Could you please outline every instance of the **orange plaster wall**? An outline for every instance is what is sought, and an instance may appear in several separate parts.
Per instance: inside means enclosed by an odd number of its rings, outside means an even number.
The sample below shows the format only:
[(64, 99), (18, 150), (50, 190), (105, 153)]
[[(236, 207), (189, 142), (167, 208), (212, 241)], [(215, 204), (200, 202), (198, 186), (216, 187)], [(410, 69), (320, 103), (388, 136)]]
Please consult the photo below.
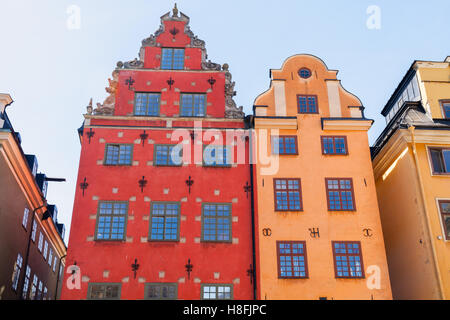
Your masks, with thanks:
[[(296, 116), (297, 129), (279, 129), (279, 135), (297, 135), (299, 155), (279, 156), (279, 171), (272, 175), (262, 175), (260, 162), (256, 167), (258, 205), (257, 206), (258, 221), (259, 291), (261, 299), (317, 299), (322, 296), (331, 299), (392, 299), (391, 291), (376, 195), (368, 139), (366, 131), (323, 131), (321, 125), (321, 117), (329, 117), (328, 102), (328, 94), (325, 79), (336, 79), (336, 71), (329, 71), (320, 59), (312, 56), (302, 55), (289, 58), (283, 65), (282, 70), (272, 70), (272, 79), (285, 79), (287, 116)], [(369, 290), (365, 282), (370, 275), (366, 273), (366, 279), (336, 279), (335, 275), (331, 241), (361, 241), (364, 268), (375, 265), (380, 268), (381, 289)], [(276, 240), (297, 241), (306, 241), (306, 246), (309, 275), (309, 279), (278, 279), (276, 244)], [(356, 207), (356, 212), (328, 212), (325, 182), (325, 177), (346, 178), (353, 178)], [(302, 187), (303, 212), (291, 212), (285, 213), (275, 212), (273, 178), (300, 178)], [(345, 156), (322, 155), (320, 135), (347, 135), (349, 155)], [(297, 94), (314, 94), (318, 96), (319, 114), (297, 114)], [(341, 86), (340, 95), (342, 118), (351, 117), (347, 106), (360, 106), (359, 99), (349, 94)], [(275, 107), (274, 90), (270, 89), (256, 99), (255, 105), (267, 105), (267, 116), (275, 116)], [(313, 75), (310, 80), (301, 80), (297, 74), (300, 67), (306, 67), (313, 71)], [(319, 228), (320, 238), (313, 239), (310, 235), (309, 228)], [(272, 237), (261, 236), (264, 228), (272, 228)], [(363, 232), (364, 228), (371, 228), (373, 237), (364, 237)], [(272, 119), (259, 119), (269, 124)], [(270, 144), (266, 146), (268, 155), (271, 149)], [(261, 140), (257, 148), (263, 147)], [(256, 128), (257, 134), (263, 129)]]

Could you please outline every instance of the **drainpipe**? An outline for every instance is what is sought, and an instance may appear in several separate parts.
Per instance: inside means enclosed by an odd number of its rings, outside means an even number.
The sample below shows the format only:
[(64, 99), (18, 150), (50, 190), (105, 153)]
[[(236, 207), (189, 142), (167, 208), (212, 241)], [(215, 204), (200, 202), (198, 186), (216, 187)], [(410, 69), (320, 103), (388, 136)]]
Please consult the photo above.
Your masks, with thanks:
[(422, 176), (419, 169), (419, 163), (417, 153), (415, 138), (415, 127), (411, 125), (408, 129), (411, 135), (412, 141), (412, 145), (414, 157), (416, 171), (418, 178), (420, 186), (420, 191), (423, 205), (423, 209), (425, 214), (425, 219), (432, 251), (433, 259), (433, 265), (435, 270), (435, 274), (437, 279), (440, 299), (445, 299), (444, 295), (444, 291), (442, 285), (440, 270), (439, 269), (437, 256), (435, 247), (434, 242), (430, 219), (428, 215), (427, 205), (426, 203), (424, 186)]
[(62, 262), (62, 258), (63, 259), (68, 255), (63, 255), (65, 256), (60, 257), (59, 261), (59, 265), (57, 271), (56, 270), (57, 274), (57, 279), (55, 291), (55, 299), (53, 300), (57, 300), (58, 294), (58, 290), (59, 282), (61, 274), (60, 270)]
[(254, 159), (253, 150), (253, 134), (252, 129), (254, 126), (253, 124), (254, 118), (252, 117), (248, 119), (249, 123), (249, 159), (251, 190), (251, 216), (252, 238), (252, 250), (253, 276), (252, 274), (253, 280), (253, 299), (257, 301), (257, 282), (256, 251), (255, 218), (255, 195), (254, 188), (255, 190), (254, 175), (254, 167), (253, 163)]

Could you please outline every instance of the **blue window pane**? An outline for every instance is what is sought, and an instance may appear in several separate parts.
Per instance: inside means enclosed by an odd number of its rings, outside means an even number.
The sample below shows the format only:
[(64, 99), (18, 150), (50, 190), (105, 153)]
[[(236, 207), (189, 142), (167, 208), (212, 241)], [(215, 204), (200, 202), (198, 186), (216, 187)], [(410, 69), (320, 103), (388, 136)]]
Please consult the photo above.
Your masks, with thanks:
[(300, 181), (296, 179), (275, 179), (275, 207), (277, 211), (301, 211), (302, 209), (301, 199), (300, 192)]
[(231, 206), (226, 204), (204, 204), (203, 207), (203, 230), (202, 235), (204, 241), (221, 241), (226, 242), (231, 240)]
[(347, 179), (333, 179), (331, 180), (327, 180), (327, 192), (328, 198), (329, 210), (334, 211), (351, 211), (355, 209), (353, 195), (353, 189), (352, 185), (351, 180)]
[(181, 94), (181, 116), (188, 117), (202, 117), (206, 116), (206, 95), (202, 94)]
[(335, 243), (333, 248), (335, 256), (336, 273), (337, 277), (350, 277), (359, 278), (363, 277), (363, 272), (362, 267), (360, 245), (356, 243)]
[(155, 203), (152, 205), (151, 214), (152, 216), (151, 221), (150, 240), (159, 241), (174, 241), (178, 240), (178, 234), (179, 214), (180, 208), (179, 204), (169, 203)]
[(125, 236), (126, 216), (128, 211), (128, 207), (126, 203), (121, 203), (99, 202), (99, 213), (96, 233), (99, 240), (123, 240)]
[(106, 148), (106, 159), (105, 164), (110, 165), (130, 165), (132, 161), (132, 146), (130, 145), (107, 145)]
[(135, 100), (135, 115), (150, 116), (159, 116), (160, 100), (160, 94), (150, 93), (136, 93)]
[(317, 100), (316, 96), (299, 95), (298, 98), (298, 112), (301, 113), (317, 113)]
[(450, 119), (450, 103), (447, 104), (447, 103), (443, 105), (444, 115), (444, 116), (446, 119)]
[(307, 277), (307, 270), (304, 243), (290, 242), (278, 242), (279, 261), (278, 259), (280, 278), (303, 278)]
[(154, 162), (155, 165), (166, 166), (178, 166), (182, 164), (182, 148), (178, 145), (155, 145), (155, 149)]
[(231, 148), (226, 146), (221, 146), (209, 145), (204, 148), (203, 159), (204, 165), (209, 166), (222, 167), (231, 166)]
[(162, 50), (161, 65), (161, 69), (170, 69), (179, 70), (184, 69), (184, 49), (164, 48)]
[(299, 73), (300, 77), (306, 79), (310, 77), (311, 76), (311, 72), (310, 70), (306, 68), (303, 68), (299, 70)]

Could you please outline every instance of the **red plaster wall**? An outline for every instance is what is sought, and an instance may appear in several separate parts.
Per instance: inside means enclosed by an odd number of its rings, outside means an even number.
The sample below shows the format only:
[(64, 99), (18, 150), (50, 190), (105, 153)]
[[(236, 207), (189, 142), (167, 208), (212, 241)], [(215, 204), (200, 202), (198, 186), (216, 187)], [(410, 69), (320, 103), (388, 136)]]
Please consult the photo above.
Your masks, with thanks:
[[(161, 114), (170, 117), (180, 114), (180, 106), (173, 103), (180, 100), (180, 92), (193, 92), (206, 93), (211, 86), (207, 81), (212, 76), (217, 81), (211, 92), (207, 93), (207, 116), (214, 118), (224, 118), (225, 98), (224, 94), (225, 78), (224, 72), (201, 72), (201, 49), (186, 48), (186, 67), (200, 71), (130, 70), (120, 70), (119, 85), (116, 95), (115, 116), (123, 116), (119, 119), (93, 117), (84, 129), (76, 192), (66, 266), (77, 263), (86, 282), (82, 282), (81, 290), (69, 290), (65, 284), (70, 274), (65, 274), (61, 299), (87, 299), (88, 282), (122, 283), (121, 299), (144, 299), (144, 284), (137, 281), (141, 276), (147, 282), (178, 282), (180, 278), (186, 278), (185, 283), (178, 283), (178, 299), (200, 299), (201, 282), (208, 283), (234, 284), (233, 294), (235, 299), (253, 299), (253, 289), (247, 272), (252, 262), (252, 236), (250, 196), (244, 192), (244, 185), (251, 182), (248, 163), (229, 168), (208, 168), (193, 164), (180, 167), (156, 167), (147, 163), (153, 160), (154, 144), (148, 142), (152, 139), (155, 144), (175, 144), (166, 136), (172, 132), (163, 116), (159, 119), (153, 118), (125, 118), (133, 113), (134, 91), (161, 92), (161, 100), (167, 103), (161, 105)], [(181, 202), (181, 215), (186, 217), (186, 221), (180, 221), (180, 238), (186, 238), (186, 242), (166, 243), (142, 242), (141, 238), (148, 239), (150, 221), (143, 218), (149, 216), (151, 203), (144, 200), (148, 197), (153, 201), (180, 201), (187, 196), (187, 202)], [(201, 222), (195, 219), (201, 215), (201, 205), (206, 202), (221, 203), (232, 203), (232, 216), (239, 220), (232, 223), (232, 237), (240, 240), (237, 244), (225, 243), (196, 243), (194, 238), (201, 238)], [(101, 201), (129, 201), (129, 213), (129, 218), (126, 230), (127, 242), (106, 242), (92, 241), (95, 231), (98, 202), (96, 196)], [(133, 166), (106, 166), (102, 164), (107, 143), (133, 143)], [(166, 32), (156, 39), (163, 46), (185, 46), (191, 41), (183, 32), (184, 23), (168, 21), (165, 25)], [(206, 119), (172, 119), (172, 127), (193, 127), (194, 121), (203, 120), (203, 128), (244, 128), (244, 120), (226, 121), (213, 121)], [(159, 47), (147, 47), (145, 54), (145, 68), (158, 68), (160, 61), (156, 56), (161, 52)], [(135, 280), (130, 266), (136, 258), (140, 266)], [(173, 36), (167, 33), (174, 26), (182, 30), (173, 43)], [(185, 268), (189, 258), (194, 267), (189, 281)], [(146, 177), (148, 184), (142, 193), (138, 183), (142, 176)], [(84, 195), (79, 187), (86, 176), (89, 185)], [(190, 195), (185, 182), (190, 175), (194, 181)], [(135, 80), (134, 89), (129, 89), (125, 82), (130, 76)], [(144, 128), (149, 135), (144, 144), (139, 140)], [(86, 132), (92, 128), (95, 133), (89, 144)], [(170, 91), (167, 81), (170, 77), (176, 81)], [(165, 271), (165, 279), (159, 279), (159, 271)], [(102, 277), (105, 270), (109, 270), (109, 278)], [(214, 272), (220, 272), (220, 279), (214, 279)], [(129, 282), (123, 284), (121, 279), (129, 277)], [(215, 195), (214, 190), (220, 190), (220, 195)], [(169, 193), (164, 195), (164, 189), (169, 189)], [(119, 188), (115, 195), (112, 188)], [(248, 155), (248, 140), (245, 148)], [(131, 197), (136, 197), (136, 201), (130, 201)], [(200, 283), (195, 282), (196, 277), (200, 279)]]

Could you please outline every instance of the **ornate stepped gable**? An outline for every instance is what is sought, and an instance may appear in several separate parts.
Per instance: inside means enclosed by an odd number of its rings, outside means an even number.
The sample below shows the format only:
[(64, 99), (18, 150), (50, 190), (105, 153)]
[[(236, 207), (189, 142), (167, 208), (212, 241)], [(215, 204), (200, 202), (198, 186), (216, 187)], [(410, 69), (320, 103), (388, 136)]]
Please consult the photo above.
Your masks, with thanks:
[[(228, 64), (221, 65), (207, 60), (208, 57), (206, 51), (205, 42), (197, 37), (190, 29), (189, 22), (191, 18), (179, 11), (175, 5), (171, 16), (169, 12), (161, 17), (161, 24), (158, 30), (147, 38), (143, 40), (141, 48), (139, 52), (139, 60), (136, 58), (130, 61), (124, 62), (118, 61), (116, 70), (113, 73), (113, 80), (109, 79), (110, 86), (105, 90), (111, 95), (106, 98), (103, 104), (97, 103), (97, 108), (92, 110), (92, 100), (87, 108), (88, 114), (103, 115), (113, 115), (115, 106), (115, 93), (117, 85), (118, 70), (123, 69), (144, 69), (144, 63), (145, 47), (159, 47), (162, 45), (157, 42), (157, 38), (165, 32), (165, 21), (177, 21), (184, 22), (184, 32), (190, 39), (190, 43), (186, 45), (186, 48), (199, 48), (202, 52), (202, 56), (201, 69), (207, 71), (224, 71), (226, 80), (225, 87), (225, 118), (238, 119), (246, 117), (242, 106), (238, 107), (233, 98), (237, 93), (234, 91), (235, 83), (232, 79)], [(168, 31), (174, 36), (180, 32), (177, 28)]]

